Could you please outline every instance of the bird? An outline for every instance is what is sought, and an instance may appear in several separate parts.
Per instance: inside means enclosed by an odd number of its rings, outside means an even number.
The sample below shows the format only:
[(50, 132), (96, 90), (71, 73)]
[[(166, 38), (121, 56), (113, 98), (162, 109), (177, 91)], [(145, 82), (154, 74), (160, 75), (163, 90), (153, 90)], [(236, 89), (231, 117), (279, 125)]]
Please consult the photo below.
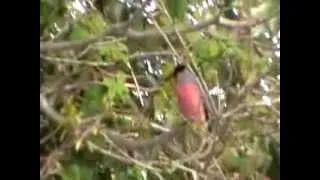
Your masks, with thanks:
[(173, 76), (175, 80), (175, 90), (177, 98), (178, 105), (180, 111), (186, 119), (190, 120), (200, 126), (205, 124), (206, 122), (206, 111), (200, 87), (198, 81), (197, 83), (196, 77), (192, 72), (188, 70), (186, 66), (180, 64), (175, 67), (173, 74)]

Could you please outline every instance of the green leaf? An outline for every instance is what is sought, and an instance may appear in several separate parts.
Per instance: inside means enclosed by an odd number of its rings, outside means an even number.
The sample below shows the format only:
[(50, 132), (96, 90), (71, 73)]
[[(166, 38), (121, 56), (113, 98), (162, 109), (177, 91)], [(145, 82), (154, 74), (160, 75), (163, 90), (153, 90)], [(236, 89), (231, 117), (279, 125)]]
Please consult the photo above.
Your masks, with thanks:
[(136, 166), (127, 166), (122, 168), (116, 169), (116, 172), (114, 173), (115, 177), (115, 179), (128, 180), (145, 180), (147, 179), (143, 176), (144, 170)]
[(82, 166), (78, 164), (72, 164), (68, 166), (67, 166), (61, 174), (62, 178), (62, 180), (89, 180), (93, 179), (94, 175), (94, 171), (90, 168), (85, 166)]
[(213, 40), (199, 40), (199, 41), (195, 43), (194, 48), (194, 52), (196, 56), (197, 57), (203, 60), (211, 60), (215, 58), (221, 54), (220, 45), (217, 41)]
[(90, 13), (85, 16), (82, 16), (80, 20), (79, 19), (79, 24), (84, 28), (91, 34), (99, 34), (103, 33), (106, 27), (106, 23), (105, 23), (103, 18), (101, 14), (99, 12), (95, 11), (90, 11)]
[(100, 46), (98, 49), (98, 51), (100, 55), (101, 56), (103, 61), (110, 61), (123, 60), (127, 58), (128, 56), (128, 49), (126, 45), (122, 43), (118, 42), (119, 43), (109, 44), (105, 46)]
[(192, 33), (187, 33), (186, 36), (187, 38), (191, 43), (196, 42), (201, 39), (202, 39), (201, 33), (197, 32), (190, 32)]
[(63, 112), (64, 113), (66, 118), (72, 123), (76, 118), (76, 117), (78, 114), (79, 113), (74, 100), (72, 96), (67, 99), (65, 105), (64, 103)]
[(169, 12), (169, 13), (174, 20), (184, 20), (185, 15), (188, 7), (188, 3), (187, 0), (167, 0), (166, 3), (167, 8)]
[(73, 165), (65, 169), (61, 176), (62, 176), (62, 179), (65, 180), (80, 180), (80, 170), (79, 166), (75, 165)]
[(127, 100), (129, 94), (129, 90), (128, 89), (125, 85), (125, 81), (126, 79), (124, 75), (120, 73), (118, 73), (116, 78), (105, 78), (103, 82), (108, 88), (108, 94), (107, 92), (108, 99), (113, 100), (118, 100), (123, 101)]
[(89, 87), (85, 92), (84, 98), (81, 104), (81, 110), (84, 114), (89, 116), (102, 111), (103, 109), (103, 97), (106, 92), (106, 91), (105, 87), (100, 86), (96, 85), (91, 85), (93, 86), (89, 86)]
[(58, 23), (60, 21), (65, 21), (62, 17), (62, 15), (66, 13), (67, 10), (66, 5), (64, 0), (44, 0), (40, 1), (40, 26), (41, 34), (44, 35), (48, 35), (49, 32), (50, 34), (53, 28), (54, 30), (54, 23)]
[(75, 26), (70, 36), (70, 39), (73, 40), (82, 40), (87, 39), (88, 36), (89, 38), (89, 34), (90, 35), (88, 31), (81, 27), (77, 25), (78, 26)]

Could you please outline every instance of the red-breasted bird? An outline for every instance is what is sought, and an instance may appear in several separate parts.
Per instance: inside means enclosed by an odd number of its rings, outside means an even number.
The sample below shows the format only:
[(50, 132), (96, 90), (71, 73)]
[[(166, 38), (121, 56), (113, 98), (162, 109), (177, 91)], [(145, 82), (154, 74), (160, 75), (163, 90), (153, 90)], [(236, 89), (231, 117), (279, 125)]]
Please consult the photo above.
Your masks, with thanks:
[(187, 69), (186, 66), (182, 65), (178, 65), (175, 69), (174, 73), (175, 83), (175, 87), (178, 103), (179, 108), (184, 117), (200, 125), (204, 125), (206, 121), (206, 113), (203, 99), (199, 84), (198, 83), (194, 74)]

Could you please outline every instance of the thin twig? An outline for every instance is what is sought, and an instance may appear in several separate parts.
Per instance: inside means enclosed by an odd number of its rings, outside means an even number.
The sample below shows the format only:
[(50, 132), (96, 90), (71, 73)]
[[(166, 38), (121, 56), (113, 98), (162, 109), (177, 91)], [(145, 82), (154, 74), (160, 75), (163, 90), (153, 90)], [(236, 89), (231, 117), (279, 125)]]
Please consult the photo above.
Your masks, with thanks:
[[(83, 60), (74, 59), (66, 58), (52, 57), (43, 55), (39, 55), (42, 59), (50, 62), (59, 63), (73, 64), (80, 65), (86, 65), (96, 67), (108, 67), (113, 66), (116, 64), (114, 63), (96, 62)], [(129, 59), (134, 59), (139, 57), (150, 56), (172, 56), (172, 53), (168, 51), (157, 51), (153, 52), (137, 53), (136, 53), (129, 56)]]
[(140, 102), (141, 106), (144, 106), (144, 102), (142, 97), (139, 85), (134, 72), (132, 67), (129, 61), (126, 61), (126, 64), (129, 69), (135, 84), (137, 92)]
[(64, 117), (59, 114), (49, 105), (48, 101), (44, 95), (42, 94), (40, 94), (40, 110), (42, 111), (53, 120), (57, 122), (62, 122), (64, 121)]
[(140, 58), (150, 56), (173, 56), (173, 53), (169, 51), (154, 51), (152, 52), (147, 52), (139, 53), (135, 53), (129, 56), (129, 59), (134, 59), (140, 57)]
[(173, 53), (176, 57), (180, 57), (179, 56), (178, 52), (177, 52), (172, 44), (169, 39), (168, 34), (165, 33), (161, 28), (155, 19), (156, 18), (150, 17), (151, 18), (153, 23), (158, 31), (164, 39), (169, 46)]
[(108, 151), (104, 149), (90, 141), (88, 141), (87, 144), (89, 147), (100, 152), (101, 153), (117, 159), (123, 162), (128, 163), (133, 163), (146, 169), (153, 171), (160, 172), (160, 169), (153, 167), (147, 164), (132, 158), (127, 158), (129, 157), (124, 158), (123, 156), (119, 155), (116, 154), (110, 151)]
[(158, 124), (153, 122), (150, 123), (150, 124), (152, 128), (159, 130), (163, 132), (170, 132), (170, 129), (169, 129)]
[(208, 140), (207, 138), (204, 140), (202, 140), (201, 145), (199, 147), (197, 151), (190, 155), (187, 156), (189, 157), (186, 157), (178, 161), (182, 163), (194, 160), (198, 158), (198, 157), (202, 152)]
[(40, 56), (41, 58), (47, 61), (57, 63), (76, 64), (74, 65), (84, 65), (96, 67), (102, 66), (103, 67), (113, 66), (115, 64), (113, 63), (97, 62), (83, 61), (85, 60), (81, 61), (74, 59), (62, 58), (56, 57), (52, 57), (41, 55)]
[(246, 104), (241, 104), (239, 105), (235, 108), (223, 114), (222, 117), (224, 119), (228, 118), (242, 110), (248, 107), (248, 105)]
[[(98, 81), (88, 81), (90, 82), (86, 82), (71, 84), (67, 84), (62, 87), (55, 87), (46, 89), (42, 91), (45, 94), (49, 94), (53, 93), (58, 90), (61, 91), (67, 91), (65, 92), (71, 91), (76, 89), (85, 87), (91, 85), (98, 85), (105, 86), (106, 84), (102, 82)], [(156, 87), (146, 87), (140, 86), (140, 90), (147, 91), (145, 92), (151, 93), (159, 91), (160, 87), (154, 86)], [(136, 88), (135, 84), (131, 83), (124, 83), (124, 86), (131, 89)]]
[(215, 157), (213, 157), (213, 160), (215, 165), (220, 173), (224, 180), (227, 180), (227, 178), (222, 170)]
[[(178, 131), (188, 123), (184, 122), (183, 122), (179, 125), (178, 125), (176, 129), (172, 129), (171, 131), (146, 140), (131, 140), (122, 136), (121, 134), (110, 129), (104, 132), (108, 135), (108, 137), (111, 139), (119, 146), (125, 147), (125, 148), (134, 150), (132, 149), (146, 148), (150, 146), (152, 146), (156, 144), (163, 144), (167, 143), (170, 138), (174, 136), (177, 132)], [(42, 111), (44, 111), (46, 115), (47, 115), (54, 120), (58, 122), (62, 122), (66, 119), (65, 118), (54, 110), (48, 104), (46, 99), (44, 95), (40, 94), (40, 107)], [(85, 123), (92, 119), (101, 118), (104, 116), (102, 115), (98, 115), (98, 116), (91, 118), (87, 118), (87, 120), (81, 120), (81, 122)]]
[(88, 39), (82, 40), (65, 41), (59, 42), (41, 42), (40, 40), (40, 52), (44, 52), (49, 50), (51, 51), (55, 51), (66, 50), (76, 48), (83, 47), (89, 44), (94, 43), (102, 39), (103, 39), (103, 37), (110, 35), (121, 35), (125, 34), (125, 32), (128, 26), (128, 23), (126, 22), (122, 23), (116, 24), (113, 25), (103, 33), (99, 35)]
[(214, 24), (218, 24), (224, 26), (233, 27), (254, 26), (265, 21), (260, 21), (253, 23), (248, 23), (247, 21), (243, 21), (237, 22), (237, 21), (230, 23), (232, 21), (227, 21), (215, 18), (210, 19), (205, 21), (199, 22), (194, 26), (191, 26), (177, 29), (173, 28), (168, 28), (164, 29), (162, 33), (159, 33), (157, 29), (151, 29), (144, 31), (137, 31), (130, 28), (128, 29), (129, 25), (128, 21), (126, 22), (115, 24), (113, 25), (103, 33), (95, 37), (90, 38), (85, 40), (79, 40), (59, 42), (40, 42), (40, 52), (44, 52), (49, 50), (54, 51), (66, 50), (85, 46), (91, 43), (96, 42), (100, 40), (105, 36), (114, 36), (118, 37), (123, 36), (132, 39), (140, 40), (146, 38), (153, 38), (163, 36), (163, 33), (168, 35), (172, 35), (176, 33), (176, 30), (180, 33), (188, 33), (200, 30)]
[(102, 148), (90, 141), (87, 141), (88, 148), (91, 149), (97, 150), (97, 151), (101, 152), (101, 153), (114, 158), (119, 160), (120, 161), (124, 163), (130, 164), (132, 162), (128, 159), (123, 157), (122, 155), (116, 154), (108, 150), (106, 150)]
[(198, 180), (198, 175), (197, 171), (188, 167), (182, 165), (178, 163), (173, 162), (172, 165), (172, 166), (177, 168), (191, 173), (194, 180)]
[(56, 128), (51, 132), (49, 133), (44, 137), (40, 139), (40, 145), (43, 144), (58, 132), (61, 128), (61, 126), (60, 126)]
[(110, 44), (120, 42), (125, 40), (127, 38), (118, 38), (114, 39), (114, 37), (112, 40), (108, 41), (101, 42), (97, 42), (90, 44), (82, 51), (78, 54), (76, 58), (79, 59), (81, 59), (84, 55), (88, 53), (89, 50), (97, 46), (101, 46)]

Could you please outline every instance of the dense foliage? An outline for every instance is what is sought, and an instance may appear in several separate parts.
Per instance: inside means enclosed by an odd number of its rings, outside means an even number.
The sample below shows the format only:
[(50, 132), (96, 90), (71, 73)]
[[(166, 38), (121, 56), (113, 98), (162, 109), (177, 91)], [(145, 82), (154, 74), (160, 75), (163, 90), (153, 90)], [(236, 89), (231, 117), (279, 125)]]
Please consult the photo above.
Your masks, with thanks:
[[(278, 0), (159, 0), (155, 1), (121, 0), (40, 0), (40, 11), (40, 110), (40, 179), (84, 180), (129, 179), (137, 180), (156, 179), (279, 179), (280, 163), (280, 22), (280, 6)], [(209, 124), (212, 128), (212, 132), (200, 128), (191, 123), (186, 123), (178, 109), (174, 89), (174, 83), (170, 77), (177, 61), (183, 61), (198, 77), (204, 94), (209, 115)]]

